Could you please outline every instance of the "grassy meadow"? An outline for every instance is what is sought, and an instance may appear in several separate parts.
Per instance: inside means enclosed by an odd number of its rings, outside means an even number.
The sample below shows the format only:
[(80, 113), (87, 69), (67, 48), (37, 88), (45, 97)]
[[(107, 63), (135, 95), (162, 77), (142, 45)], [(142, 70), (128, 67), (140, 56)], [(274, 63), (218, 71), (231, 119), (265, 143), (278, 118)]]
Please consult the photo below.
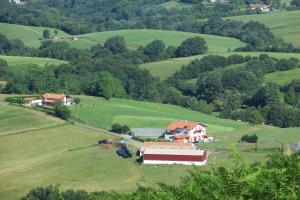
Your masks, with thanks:
[(288, 83), (295, 79), (299, 79), (300, 77), (300, 68), (297, 68), (293, 69), (285, 71), (279, 71), (272, 73), (266, 74), (264, 78), (266, 82), (274, 82), (280, 85), (283, 85)]
[(139, 65), (141, 68), (149, 70), (152, 75), (158, 77), (163, 80), (164, 80), (173, 75), (176, 71), (180, 70), (183, 65), (187, 65), (188, 64), (192, 61), (196, 59), (200, 59), (207, 55), (212, 55), (229, 56), (235, 54), (245, 56), (249, 55), (250, 56), (258, 56), (261, 54), (267, 54), (271, 57), (274, 57), (279, 59), (282, 58), (290, 58), (292, 57), (300, 59), (300, 54), (298, 53), (290, 53), (268, 52), (224, 52), (222, 53), (211, 53), (200, 55), (181, 58), (177, 58), (166, 60), (154, 62), (147, 63)]
[[(14, 200), (27, 193), (30, 189), (34, 187), (60, 184), (60, 186), (63, 190), (71, 188), (78, 189), (84, 189), (90, 191), (110, 190), (125, 191), (130, 191), (137, 188), (137, 184), (150, 186), (154, 186), (159, 182), (174, 184), (179, 183), (180, 177), (186, 175), (191, 166), (139, 166), (134, 163), (134, 159), (124, 159), (116, 155), (116, 149), (104, 149), (94, 144), (99, 140), (108, 138), (115, 139), (115, 137), (107, 135), (103, 133), (73, 125), (43, 113), (26, 108), (12, 106), (4, 104), (0, 102), (0, 197), (4, 200)], [(176, 176), (169, 177), (169, 174), (176, 174)]]
[(188, 38), (198, 36), (204, 38), (206, 41), (208, 46), (209, 52), (225, 52), (229, 49), (233, 50), (235, 48), (244, 46), (244, 43), (236, 39), (232, 38), (217, 36), (202, 34), (193, 33), (176, 31), (154, 30), (142, 29), (131, 29), (133, 30), (128, 30), (108, 31), (104, 32), (92, 33), (80, 35), (80, 37), (84, 38), (88, 38), (95, 41), (99, 42), (103, 42), (109, 38), (115, 36), (121, 36), (125, 39), (127, 46), (133, 48), (137, 48), (140, 46), (144, 46), (156, 39), (162, 40), (168, 46), (179, 46), (182, 41)]
[[(98, 140), (107, 138), (116, 139), (115, 137), (93, 130), (84, 128), (74, 125), (37, 111), (26, 108), (12, 106), (0, 102), (0, 195), (3, 200), (14, 200), (25, 194), (33, 187), (59, 184), (62, 190), (70, 188), (83, 189), (90, 191), (113, 190), (126, 192), (136, 189), (138, 185), (154, 186), (159, 182), (171, 184), (178, 184), (181, 177), (187, 174), (194, 167), (177, 165), (166, 166), (136, 165), (133, 159), (123, 159), (115, 154), (116, 149), (103, 149), (95, 144)], [(211, 152), (208, 162), (208, 166), (227, 166), (232, 164), (231, 155), (231, 149), (235, 145), (246, 161), (251, 162), (264, 159), (269, 153), (276, 152), (281, 145), (278, 141), (290, 143), (300, 139), (299, 128), (282, 129), (268, 126), (251, 126), (246, 123), (222, 119), (170, 105), (121, 99), (112, 99), (108, 101), (101, 98), (81, 96), (81, 103), (78, 108), (78, 114), (81, 121), (93, 126), (108, 129), (112, 123), (116, 122), (129, 125), (133, 127), (164, 127), (172, 121), (182, 119), (200, 121), (208, 125), (208, 133), (219, 140), (213, 143), (200, 144), (200, 147), (207, 149)], [(254, 151), (253, 146), (236, 143), (244, 133), (255, 133), (259, 136), (258, 151)], [(76, 118), (76, 106), (72, 106), (72, 118)]]
[(300, 45), (300, 25), (299, 21), (300, 17), (300, 11), (298, 10), (296, 11), (275, 11), (270, 13), (254, 15), (243, 15), (239, 16), (229, 17), (227, 18), (229, 19), (247, 22), (251, 20), (254, 21), (258, 21), (265, 24), (274, 34), (284, 39), (285, 41), (290, 42), (295, 46), (299, 47)]
[[(225, 52), (229, 49), (233, 50), (235, 48), (244, 46), (245, 44), (237, 39), (225, 37), (209, 35), (175, 31), (152, 30), (142, 29), (137, 29), (135, 30), (120, 30), (114, 31), (98, 32), (74, 36), (72, 36), (62, 31), (58, 31), (57, 38), (53, 41), (65, 41), (69, 43), (72, 47), (83, 49), (87, 49), (98, 43), (102, 43), (109, 38), (115, 36), (123, 36), (129, 48), (137, 48), (140, 46), (144, 46), (156, 39), (160, 39), (164, 41), (167, 46), (178, 46), (184, 40), (191, 37), (199, 36), (204, 38), (207, 42), (210, 52)], [(10, 39), (18, 39), (22, 40), (25, 45), (31, 47), (39, 47), (41, 42), (42, 35), (43, 29), (49, 29), (52, 36), (54, 36), (54, 29), (43, 27), (37, 27), (27, 26), (12, 24), (0, 23), (0, 33), (6, 35)], [(77, 37), (77, 40), (73, 40), (72, 37)]]
[[(291, 143), (300, 139), (299, 132), (300, 128), (289, 128), (283, 129), (264, 125), (252, 126), (247, 123), (223, 119), (171, 105), (160, 104), (147, 102), (143, 102), (121, 99), (112, 99), (108, 101), (101, 98), (91, 97), (85, 97), (81, 96), (81, 104), (78, 109), (78, 115), (80, 120), (84, 123), (97, 127), (109, 129), (112, 123), (119, 123), (128, 125), (132, 128), (143, 127), (150, 127), (165, 128), (171, 121), (179, 120), (200, 121), (208, 126), (208, 134), (216, 137), (218, 141), (212, 143), (200, 144), (200, 147), (211, 150), (213, 153), (211, 158), (209, 158), (209, 163), (213, 163), (216, 165), (230, 165), (231, 146), (237, 146), (241, 154), (249, 162), (262, 159), (270, 153), (278, 151), (281, 145), (278, 141), (286, 143)], [(259, 138), (258, 145), (259, 149), (256, 153), (252, 145), (237, 144), (243, 134), (257, 134)], [(76, 114), (76, 106), (72, 108), (73, 117), (75, 118)]]

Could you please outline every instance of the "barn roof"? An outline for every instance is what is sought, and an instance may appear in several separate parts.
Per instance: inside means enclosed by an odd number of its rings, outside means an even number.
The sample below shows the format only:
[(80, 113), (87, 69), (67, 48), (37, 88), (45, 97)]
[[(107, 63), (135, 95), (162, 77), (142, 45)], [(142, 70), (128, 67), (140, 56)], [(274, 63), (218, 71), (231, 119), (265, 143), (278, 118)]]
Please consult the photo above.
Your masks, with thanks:
[(66, 96), (63, 94), (59, 94), (49, 93), (45, 93), (43, 96), (43, 98), (59, 99), (64, 100), (62, 99)]
[(158, 149), (160, 148), (146, 148), (144, 152), (144, 155), (150, 154), (155, 155), (179, 155), (202, 156), (205, 154), (205, 150), (195, 149), (178, 149), (164, 148)]
[(174, 149), (191, 148), (195, 148), (193, 146), (193, 143), (187, 142), (189, 143), (175, 142), (144, 142), (144, 143), (140, 150), (143, 152), (147, 148), (156, 148), (161, 149), (165, 148)]

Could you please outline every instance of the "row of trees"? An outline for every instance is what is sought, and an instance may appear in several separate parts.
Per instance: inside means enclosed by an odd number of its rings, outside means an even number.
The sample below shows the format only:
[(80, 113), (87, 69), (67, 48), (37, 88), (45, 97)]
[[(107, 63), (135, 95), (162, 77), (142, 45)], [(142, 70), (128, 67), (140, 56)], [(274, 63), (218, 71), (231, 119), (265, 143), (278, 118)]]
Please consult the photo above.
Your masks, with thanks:
[(228, 168), (220, 167), (209, 169), (199, 168), (191, 171), (189, 175), (183, 178), (180, 184), (176, 186), (175, 185), (159, 184), (157, 188), (145, 187), (139, 187), (136, 191), (128, 193), (106, 192), (95, 192), (89, 193), (83, 190), (69, 190), (61, 192), (58, 187), (49, 186), (47, 187), (40, 187), (33, 189), (25, 196), (20, 200), (40, 199), (47, 200), (74, 200), (72, 199), (83, 200), (91, 199), (100, 200), (121, 200), (125, 199), (140, 200), (156, 200), (167, 199), (171, 200), (192, 199), (198, 200), (203, 199), (215, 200), (240, 199), (259, 199), (263, 200), (276, 199), (300, 199), (300, 193), (299, 189), (300, 185), (299, 155), (286, 156), (282, 154), (276, 154), (269, 157), (266, 162), (248, 165), (241, 161), (240, 157), (236, 156), (233, 166)]

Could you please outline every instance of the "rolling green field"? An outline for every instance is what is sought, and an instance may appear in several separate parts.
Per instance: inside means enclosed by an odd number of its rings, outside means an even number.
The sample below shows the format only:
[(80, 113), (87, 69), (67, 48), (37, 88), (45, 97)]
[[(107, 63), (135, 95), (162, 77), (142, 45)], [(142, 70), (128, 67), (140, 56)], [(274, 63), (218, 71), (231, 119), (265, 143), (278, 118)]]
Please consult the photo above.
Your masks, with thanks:
[[(209, 55), (211, 54), (202, 54), (204, 55), (200, 55), (182, 58), (176, 58), (167, 60), (148, 63), (142, 64), (140, 66), (141, 68), (149, 70), (152, 75), (158, 77), (159, 77), (163, 80), (173, 75), (176, 71), (180, 70), (183, 65), (187, 65), (188, 64), (193, 60), (197, 59), (201, 59), (204, 56)], [(213, 53), (213, 55), (228, 56), (235, 54), (241, 55), (244, 56), (250, 55), (251, 56), (258, 56), (261, 54), (267, 54), (272, 57), (279, 58), (289, 58), (294, 57), (300, 59), (300, 54), (298, 53), (288, 53), (266, 52), (225, 52), (223, 53)]]
[(280, 11), (263, 14), (255, 15), (244, 15), (240, 16), (228, 17), (228, 19), (237, 20), (246, 22), (251, 20), (254, 21), (258, 21), (265, 24), (274, 34), (284, 39), (285, 41), (290, 42), (295, 46), (299, 47), (300, 45), (300, 21), (299, 23), (300, 15), (300, 11), (298, 10), (296, 11)]
[[(151, 186), (155, 186), (157, 182), (162, 182), (172, 184), (177, 184), (182, 176), (186, 175), (191, 166), (139, 166), (134, 163), (134, 159), (124, 159), (116, 155), (116, 149), (104, 149), (96, 145), (98, 140), (108, 138), (114, 139), (114, 137), (98, 132), (73, 125), (39, 112), (30, 109), (0, 104), (0, 195), (2, 200), (12, 200), (17, 199), (34, 187), (60, 184), (62, 189), (74, 188), (75, 189), (84, 189), (90, 191), (110, 190), (125, 191), (130, 191), (137, 188), (137, 184)], [(177, 175), (169, 178), (169, 173)]]
[(137, 30), (126, 30), (110, 31), (80, 35), (80, 37), (87, 38), (94, 40), (98, 42), (103, 42), (109, 38), (115, 36), (123, 36), (126, 42), (128, 47), (136, 48), (140, 46), (144, 46), (156, 39), (162, 40), (168, 46), (178, 46), (184, 40), (191, 37), (199, 36), (205, 39), (207, 43), (210, 52), (225, 52), (229, 49), (233, 50), (235, 48), (244, 46), (244, 43), (236, 39), (225, 37), (216, 36), (210, 35), (200, 34), (185, 32), (174, 31), (154, 30), (141, 29)]
[[(36, 47), (36, 48), (40, 46), (42, 35), (43, 30), (47, 29), (50, 30), (51, 35), (54, 35), (54, 29), (50, 28), (41, 27), (27, 26), (12, 24), (0, 23), (0, 33), (5, 35), (10, 39), (20, 39), (26, 46), (31, 47)], [(63, 37), (68, 36), (68, 34), (58, 30), (58, 37)]]
[[(115, 137), (96, 131), (70, 124), (40, 112), (26, 108), (11, 106), (0, 102), (0, 195), (2, 199), (12, 200), (17, 199), (33, 187), (59, 184), (62, 190), (70, 188), (92, 191), (108, 190), (129, 191), (136, 189), (138, 185), (155, 186), (159, 182), (171, 184), (177, 184), (182, 176), (186, 175), (193, 167), (177, 165), (167, 166), (136, 165), (133, 159), (124, 159), (117, 156), (114, 149), (104, 149), (94, 144), (99, 140), (107, 138), (115, 139)], [(251, 162), (264, 159), (267, 154), (277, 151), (281, 145), (276, 140), (289, 143), (300, 139), (299, 128), (282, 129), (266, 126), (251, 126), (246, 123), (221, 119), (200, 113), (169, 105), (120, 99), (113, 99), (109, 101), (94, 97), (78, 96), (82, 99), (79, 108), (79, 118), (83, 121), (96, 127), (109, 128), (112, 123), (117, 122), (127, 124), (133, 127), (164, 127), (171, 121), (183, 119), (200, 121), (208, 125), (208, 133), (216, 137), (218, 141), (213, 143), (199, 144), (204, 148), (210, 150), (211, 154), (208, 161), (208, 166), (226, 166), (231, 165), (231, 146), (236, 146), (246, 161)], [(259, 136), (258, 151), (253, 151), (253, 146), (245, 145), (236, 143), (244, 133), (255, 133)], [(75, 105), (72, 109), (73, 118), (76, 114)]]
[[(139, 30), (124, 30), (101, 32), (92, 33), (75, 36), (79, 40), (72, 40), (72, 36), (62, 31), (59, 31), (57, 37), (54, 41), (64, 41), (68, 42), (71, 46), (82, 49), (86, 49), (98, 43), (102, 43), (109, 38), (115, 36), (123, 36), (129, 48), (137, 48), (140, 46), (144, 46), (152, 41), (156, 39), (160, 39), (164, 41), (167, 46), (177, 46), (184, 40), (191, 37), (198, 36), (203, 37), (207, 41), (210, 52), (225, 52), (229, 49), (233, 50), (235, 48), (244, 46), (244, 43), (236, 39), (225, 37), (183, 32), (174, 31), (152, 30), (141, 29)], [(11, 24), (0, 23), (0, 33), (4, 34), (10, 39), (21, 39), (26, 46), (39, 48), (42, 36), (42, 31), (45, 29), (49, 29), (52, 35), (54, 35), (54, 29), (42, 27), (36, 27)]]
[(10, 70), (15, 71), (25, 71), (31, 68), (43, 67), (46, 65), (58, 65), (67, 62), (55, 59), (47, 58), (32, 57), (14, 56), (6, 56), (0, 55), (0, 59), (6, 60), (6, 61), (8, 64)]
[(300, 79), (300, 68), (290, 70), (277, 72), (266, 74), (264, 78), (265, 78), (265, 81), (270, 82), (274, 82), (279, 84), (282, 85), (286, 84), (290, 82), (295, 79)]
[[(81, 104), (78, 109), (79, 119), (84, 123), (97, 127), (109, 129), (112, 123), (119, 123), (128, 125), (132, 128), (141, 127), (153, 127), (164, 128), (171, 122), (177, 120), (181, 120), (200, 121), (208, 126), (208, 134), (216, 137), (218, 141), (211, 143), (200, 144), (200, 146), (213, 152), (209, 158), (209, 166), (232, 165), (230, 159), (232, 146), (236, 146), (246, 161), (253, 162), (257, 160), (261, 160), (271, 153), (277, 152), (281, 145), (278, 141), (286, 143), (290, 143), (300, 140), (299, 132), (300, 128), (289, 128), (283, 129), (264, 125), (252, 126), (247, 123), (217, 118), (212, 116), (178, 107), (171, 105), (135, 101), (122, 99), (112, 99), (108, 101), (101, 98), (80, 96), (81, 100)], [(238, 143), (242, 135), (256, 133), (259, 137), (258, 148), (258, 152), (254, 151), (254, 144), (247, 145)], [(76, 106), (72, 108), (73, 117), (75, 118), (76, 114)]]

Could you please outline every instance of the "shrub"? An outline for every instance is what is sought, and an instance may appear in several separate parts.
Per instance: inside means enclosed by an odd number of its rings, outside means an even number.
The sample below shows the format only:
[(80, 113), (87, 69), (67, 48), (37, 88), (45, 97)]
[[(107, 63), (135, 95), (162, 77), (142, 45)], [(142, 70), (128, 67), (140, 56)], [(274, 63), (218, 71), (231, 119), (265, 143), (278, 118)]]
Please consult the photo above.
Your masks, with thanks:
[(241, 141), (244, 142), (253, 143), (257, 143), (258, 137), (256, 134), (249, 135), (247, 134), (245, 135), (244, 135), (241, 137)]
[(63, 105), (63, 103), (61, 102), (56, 102), (54, 106), (54, 112), (55, 116), (65, 120), (69, 119), (71, 115), (71, 112), (67, 106)]
[(130, 127), (126, 125), (122, 125), (117, 123), (113, 123), (115, 124), (112, 124), (111, 129), (111, 131), (119, 134), (129, 134), (131, 131)]

